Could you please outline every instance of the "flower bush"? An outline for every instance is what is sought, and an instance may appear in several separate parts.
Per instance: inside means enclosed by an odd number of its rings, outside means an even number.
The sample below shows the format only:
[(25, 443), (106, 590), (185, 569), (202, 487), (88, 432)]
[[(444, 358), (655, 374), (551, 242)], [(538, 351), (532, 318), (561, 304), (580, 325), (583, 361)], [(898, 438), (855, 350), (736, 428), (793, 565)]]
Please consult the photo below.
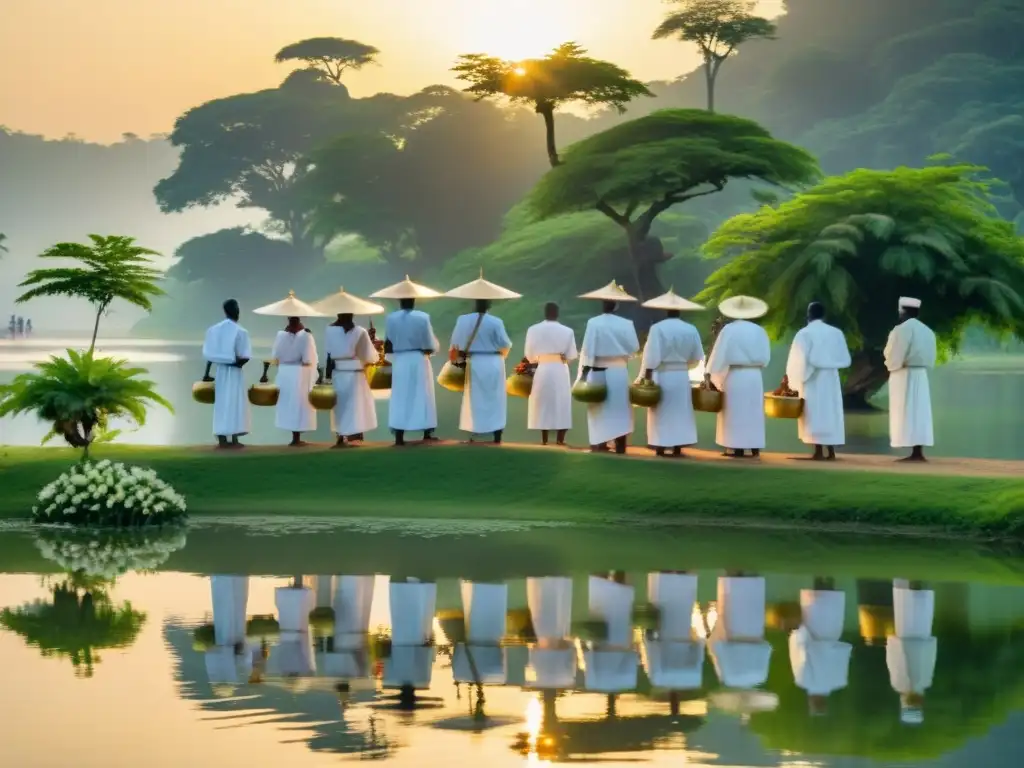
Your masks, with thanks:
[(38, 504), (31, 509), (34, 522), (95, 526), (138, 527), (162, 525), (183, 522), (187, 512), (185, 499), (151, 470), (106, 460), (95, 463), (83, 461), (43, 488), (38, 495)]
[(186, 542), (185, 529), (167, 529), (157, 532), (127, 531), (85, 531), (53, 528), (40, 530), (35, 543), (42, 555), (72, 576), (80, 579), (84, 577), (100, 578), (111, 581), (130, 571), (153, 571), (164, 563), (172, 553), (184, 547)]

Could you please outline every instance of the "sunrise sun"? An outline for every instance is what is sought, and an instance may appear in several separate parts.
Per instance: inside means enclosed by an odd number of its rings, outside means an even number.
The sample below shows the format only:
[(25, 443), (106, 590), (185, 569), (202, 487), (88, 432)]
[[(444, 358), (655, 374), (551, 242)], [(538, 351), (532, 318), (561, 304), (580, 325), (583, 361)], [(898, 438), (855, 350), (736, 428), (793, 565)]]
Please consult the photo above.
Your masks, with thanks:
[(542, 57), (558, 46), (579, 36), (585, 24), (579, 19), (571, 19), (566, 6), (554, 0), (477, 0), (464, 4), (464, 14), (458, 24), (461, 50), (485, 53), (509, 60), (517, 61), (522, 59)]

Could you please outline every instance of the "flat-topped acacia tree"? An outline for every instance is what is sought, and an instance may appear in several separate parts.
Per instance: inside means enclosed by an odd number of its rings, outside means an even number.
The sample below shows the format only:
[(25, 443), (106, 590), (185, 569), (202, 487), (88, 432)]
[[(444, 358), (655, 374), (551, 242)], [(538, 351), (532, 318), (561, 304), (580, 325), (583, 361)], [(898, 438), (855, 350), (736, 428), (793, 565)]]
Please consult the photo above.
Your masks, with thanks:
[(529, 104), (544, 119), (547, 154), (551, 167), (561, 165), (556, 139), (554, 113), (562, 105), (573, 102), (585, 104), (611, 106), (622, 114), (629, 102), (641, 96), (653, 96), (646, 86), (620, 67), (610, 62), (589, 57), (586, 50), (573, 42), (566, 42), (544, 57), (513, 62), (482, 54), (462, 54), (453, 70), (459, 79), (469, 83), (465, 90), (480, 99), (502, 95), (515, 103)]
[(577, 211), (596, 209), (622, 228), (628, 242), (629, 261), (617, 277), (643, 301), (664, 292), (656, 267), (668, 258), (659, 239), (650, 236), (652, 224), (663, 212), (692, 199), (721, 192), (731, 180), (753, 180), (779, 187), (795, 187), (813, 182), (820, 176), (816, 160), (803, 149), (773, 138), (765, 128), (750, 120), (698, 110), (663, 110), (619, 125), (577, 143), (565, 153), (564, 163), (548, 172), (536, 186), (526, 202), (534, 215), (541, 219)]
[(316, 70), (336, 85), (342, 85), (342, 76), (347, 70), (357, 71), (370, 64), (375, 62), (380, 53), (376, 47), (353, 40), (334, 37), (317, 37), (295, 42), (284, 47), (275, 55), (275, 61), (281, 63), (297, 61), (304, 63), (307, 69)]

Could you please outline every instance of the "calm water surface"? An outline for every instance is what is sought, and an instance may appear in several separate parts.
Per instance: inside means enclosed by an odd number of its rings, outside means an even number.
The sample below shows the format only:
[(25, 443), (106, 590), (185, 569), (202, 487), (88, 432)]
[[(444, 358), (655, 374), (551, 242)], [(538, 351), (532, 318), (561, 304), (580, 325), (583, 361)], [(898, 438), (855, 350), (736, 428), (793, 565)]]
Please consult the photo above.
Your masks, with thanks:
[[(148, 766), (333, 766), (367, 758), (402, 767), (507, 768), (571, 762), (586, 766), (821, 766), (825, 768), (1019, 766), (1024, 743), (1024, 563), (949, 544), (679, 529), (531, 527), (507, 523), (264, 521), (206, 522), (183, 533), (166, 533), (146, 539), (11, 529), (0, 534), (0, 657), (6, 662), (0, 714), (4, 727), (2, 765), (98, 768)], [(841, 640), (851, 645), (847, 680), (814, 706), (796, 681), (788, 636), (801, 625), (800, 591), (826, 587), (843, 596)], [(729, 679), (729, 666), (703, 635), (730, 614), (721, 591), (727, 569), (759, 574), (763, 601), (742, 613), (762, 627), (770, 655), (741, 668), (764, 681)], [(695, 603), (685, 648), (706, 648), (705, 660), (683, 653), (681, 664), (696, 675), (671, 692), (652, 649), (665, 648), (667, 612), (650, 611), (649, 575), (665, 569), (689, 569), (696, 579)], [(902, 723), (898, 671), (886, 649), (897, 644), (896, 605), (906, 593), (935, 607), (914, 633), (937, 649), (933, 668), (922, 654), (907, 654), (920, 698), (910, 701), (924, 722)], [(560, 681), (536, 643), (546, 621), (529, 606), (527, 577), (569, 576), (565, 605), (572, 642), (559, 657), (569, 668)], [(411, 648), (399, 643), (418, 606), (391, 601), (391, 588), (411, 576), (436, 584), (432, 647)], [(470, 665), (456, 616), (464, 608), (461, 579), (498, 586), (477, 594), (472, 611), (506, 613), (501, 645), (476, 645)], [(367, 575), (370, 640), (338, 634), (355, 575)], [(309, 600), (310, 625), (291, 632), (296, 595)], [(217, 645), (231, 632), (232, 617), (245, 636), (238, 646)], [(402, 681), (417, 687), (415, 700), (398, 698)], [(832, 662), (815, 670), (821, 680), (838, 667)], [(607, 624), (594, 622), (602, 605)], [(300, 582), (308, 591), (282, 590)], [(614, 649), (607, 643), (625, 627)]]
[[(970, 366), (954, 365), (938, 369), (931, 378), (935, 421), (935, 455), (1024, 459), (1024, 442), (1018, 438), (1024, 429), (1024, 362), (1017, 358), (992, 356)], [(211, 410), (191, 401), (191, 384), (201, 377), (204, 368), (199, 345), (135, 339), (111, 339), (100, 342), (101, 352), (126, 359), (148, 369), (160, 392), (176, 407), (173, 415), (161, 409), (152, 409), (144, 429), (123, 435), (118, 441), (154, 445), (211, 443)], [(75, 339), (33, 339), (15, 341), (0, 340), (0, 383), (8, 380), (34, 363), (75, 344)], [(889, 453), (887, 413), (847, 414), (847, 450), (856, 452)], [(35, 445), (49, 429), (30, 418), (0, 420), (0, 444)], [(438, 387), (439, 437), (462, 438), (457, 429), (460, 397)], [(768, 449), (778, 451), (804, 450), (797, 439), (795, 422), (768, 420)], [(286, 442), (290, 438), (273, 427), (273, 409), (254, 407), (252, 443), (261, 444)], [(535, 441), (538, 437), (526, 430), (526, 400), (509, 398), (507, 441)], [(714, 416), (698, 413), (699, 447), (714, 448)], [(574, 430), (569, 433), (570, 444), (585, 445), (585, 409), (574, 403)], [(371, 440), (387, 440), (387, 402), (381, 399), (378, 403), (378, 422), (384, 426), (366, 436)], [(267, 345), (256, 344), (257, 358), (247, 369), (247, 380), (254, 384), (262, 370), (258, 362)], [(766, 374), (766, 386), (773, 387), (781, 377), (783, 360), (776, 360)], [(329, 417), (322, 413), (314, 440), (330, 441)], [(639, 408), (634, 443), (643, 444), (645, 440), (645, 421)]]

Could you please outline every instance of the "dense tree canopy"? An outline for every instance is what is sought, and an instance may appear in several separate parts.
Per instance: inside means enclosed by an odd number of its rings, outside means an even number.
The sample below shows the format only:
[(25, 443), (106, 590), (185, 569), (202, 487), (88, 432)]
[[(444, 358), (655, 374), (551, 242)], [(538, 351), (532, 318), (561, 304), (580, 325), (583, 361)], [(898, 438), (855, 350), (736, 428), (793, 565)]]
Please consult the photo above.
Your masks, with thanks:
[(546, 147), (550, 165), (555, 168), (561, 162), (556, 142), (554, 112), (564, 104), (576, 102), (592, 106), (609, 106), (619, 113), (624, 112), (628, 103), (638, 97), (653, 95), (643, 83), (631, 77), (627, 71), (612, 63), (587, 56), (585, 49), (570, 41), (560, 46), (543, 58), (513, 62), (482, 54), (464, 54), (453, 69), (459, 79), (469, 83), (466, 91), (480, 99), (501, 95), (516, 103), (528, 104), (544, 119), (546, 134)]
[(185, 282), (204, 280), (241, 294), (248, 293), (252, 284), (261, 284), (283, 277), (290, 267), (290, 247), (288, 242), (240, 227), (221, 230), (189, 239), (174, 252), (177, 261), (167, 272), (169, 278)]
[(298, 61), (303, 62), (307, 68), (317, 71), (336, 85), (342, 85), (342, 75), (349, 70), (358, 70), (367, 65), (375, 62), (380, 52), (376, 47), (353, 40), (334, 37), (317, 37), (303, 40), (283, 47), (274, 58), (279, 63)]
[(826, 302), (831, 320), (844, 330), (856, 354), (846, 384), (846, 396), (858, 404), (879, 389), (887, 378), (881, 354), (895, 319), (899, 296), (910, 295), (923, 300), (923, 320), (933, 328), (946, 350), (956, 350), (967, 326), (979, 323), (998, 333), (1012, 333), (1024, 339), (1024, 241), (1015, 234), (1012, 223), (998, 217), (989, 197), (989, 186), (977, 176), (982, 169), (972, 166), (938, 166), (921, 169), (899, 168), (893, 171), (859, 170), (831, 179), (783, 204), (734, 217), (715, 232), (704, 248), (712, 258), (735, 257), (711, 276), (700, 298), (714, 303), (734, 294), (764, 296), (772, 309), (764, 324), (776, 340), (803, 326), (805, 305), (814, 300)]

